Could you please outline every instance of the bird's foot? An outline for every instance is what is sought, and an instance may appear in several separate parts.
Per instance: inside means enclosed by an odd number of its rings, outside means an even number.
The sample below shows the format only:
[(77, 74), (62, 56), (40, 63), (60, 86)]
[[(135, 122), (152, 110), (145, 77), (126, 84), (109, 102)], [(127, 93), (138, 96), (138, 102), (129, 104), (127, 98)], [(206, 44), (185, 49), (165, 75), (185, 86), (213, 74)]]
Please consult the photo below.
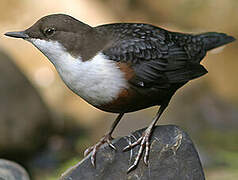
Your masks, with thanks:
[(141, 159), (143, 152), (144, 148), (145, 149), (144, 162), (146, 166), (148, 166), (149, 158), (150, 142), (150, 137), (152, 132), (152, 128), (147, 128), (138, 140), (131, 144), (130, 144), (123, 149), (123, 151), (126, 151), (131, 149), (138, 145), (140, 145), (140, 147), (138, 151), (138, 153), (133, 164), (134, 165), (131, 165), (127, 171), (127, 173), (128, 173), (136, 168), (138, 164), (140, 159)]
[(113, 139), (111, 135), (112, 134), (107, 134), (103, 136), (98, 143), (97, 143), (93, 146), (92, 146), (85, 150), (84, 155), (85, 156), (86, 156), (91, 152), (92, 152), (91, 157), (91, 162), (94, 167), (97, 165), (95, 165), (96, 159), (96, 154), (98, 150), (103, 144), (107, 143), (109, 146), (110, 147), (115, 150), (116, 150), (116, 148), (111, 142)]

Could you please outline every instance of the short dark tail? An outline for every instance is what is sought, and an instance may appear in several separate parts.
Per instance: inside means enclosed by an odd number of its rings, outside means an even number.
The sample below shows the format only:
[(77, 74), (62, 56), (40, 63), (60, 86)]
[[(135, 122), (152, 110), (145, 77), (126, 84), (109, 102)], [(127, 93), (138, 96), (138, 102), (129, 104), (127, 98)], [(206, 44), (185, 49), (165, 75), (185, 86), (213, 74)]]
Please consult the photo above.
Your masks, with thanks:
[(197, 35), (200, 39), (201, 38), (205, 46), (205, 48), (207, 51), (218, 47), (232, 42), (236, 40), (234, 37), (226, 35), (227, 34), (221, 33), (212, 32), (209, 32), (205, 33)]

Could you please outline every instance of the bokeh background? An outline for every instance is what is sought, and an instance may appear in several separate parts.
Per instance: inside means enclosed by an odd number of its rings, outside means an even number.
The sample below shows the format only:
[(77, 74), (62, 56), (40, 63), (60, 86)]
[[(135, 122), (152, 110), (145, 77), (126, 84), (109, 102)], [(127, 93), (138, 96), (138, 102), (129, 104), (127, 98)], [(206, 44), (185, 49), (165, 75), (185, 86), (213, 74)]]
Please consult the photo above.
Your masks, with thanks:
[[(22, 40), (8, 38), (3, 35), (6, 31), (22, 30), (28, 27), (41, 17), (53, 13), (65, 13), (93, 26), (106, 23), (121, 22), (139, 22), (148, 23), (163, 27), (169, 30), (198, 33), (208, 31), (224, 32), (238, 38), (238, 0), (232, 0), (117, 0), (20, 0), (0, 0), (0, 157), (16, 161), (25, 167), (33, 179), (39, 180), (43, 179), (50, 180), (56, 179), (68, 168), (82, 159), (83, 152), (88, 146), (93, 144), (108, 130), (116, 115), (103, 112), (92, 107), (70, 91), (61, 81), (54, 68), (40, 52), (30, 44)], [(187, 131), (195, 143), (200, 155), (207, 179), (212, 180), (238, 180), (238, 62), (238, 41), (224, 47), (209, 52), (203, 62), (209, 72), (206, 76), (192, 81), (178, 91), (172, 100), (169, 107), (160, 120), (159, 124), (175, 124)], [(124, 117), (113, 136), (122, 136), (148, 125), (156, 111), (156, 107), (128, 114)]]

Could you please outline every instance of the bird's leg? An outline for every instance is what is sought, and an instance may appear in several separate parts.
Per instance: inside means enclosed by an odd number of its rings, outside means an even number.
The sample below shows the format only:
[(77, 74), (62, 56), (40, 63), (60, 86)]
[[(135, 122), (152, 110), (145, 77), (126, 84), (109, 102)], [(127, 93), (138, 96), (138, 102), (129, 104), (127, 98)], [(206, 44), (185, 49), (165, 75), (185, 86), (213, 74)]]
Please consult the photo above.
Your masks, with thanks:
[(166, 109), (167, 105), (167, 104), (165, 105), (161, 105), (157, 113), (152, 122), (148, 127), (143, 133), (139, 139), (133, 143), (127, 146), (122, 150), (125, 151), (126, 151), (138, 145), (140, 145), (140, 147), (138, 151), (138, 153), (132, 166), (131, 165), (127, 171), (128, 173), (136, 168), (143, 153), (144, 148), (145, 149), (144, 162), (147, 166), (148, 164), (149, 153), (150, 147), (150, 142), (149, 142), (152, 132), (153, 128), (163, 112)]
[(85, 150), (84, 155), (85, 156), (89, 154), (91, 152), (92, 152), (91, 157), (91, 162), (94, 167), (95, 167), (96, 155), (97, 152), (101, 145), (104, 145), (102, 144), (107, 143), (112, 149), (116, 150), (115, 146), (111, 143), (112, 138), (112, 134), (115, 128), (121, 119), (123, 117), (124, 113), (122, 113), (118, 115), (116, 119), (113, 123), (111, 127), (109, 132), (100, 139), (100, 141), (93, 146), (92, 146)]

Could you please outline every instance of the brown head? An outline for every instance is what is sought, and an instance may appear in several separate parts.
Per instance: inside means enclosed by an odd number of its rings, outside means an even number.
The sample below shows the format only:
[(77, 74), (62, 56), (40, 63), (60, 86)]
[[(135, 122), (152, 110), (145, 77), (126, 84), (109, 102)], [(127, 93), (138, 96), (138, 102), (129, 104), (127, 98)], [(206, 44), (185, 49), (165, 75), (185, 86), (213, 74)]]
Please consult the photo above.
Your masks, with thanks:
[(59, 42), (71, 55), (75, 57), (80, 56), (83, 60), (87, 60), (94, 56), (97, 51), (99, 51), (105, 41), (103, 36), (92, 27), (68, 15), (62, 14), (55, 14), (49, 15), (44, 17), (39, 20), (29, 28), (23, 31), (13, 32), (9, 32), (5, 34), (7, 36), (24, 39), (32, 42), (32, 40), (42, 40), (46, 41)]

